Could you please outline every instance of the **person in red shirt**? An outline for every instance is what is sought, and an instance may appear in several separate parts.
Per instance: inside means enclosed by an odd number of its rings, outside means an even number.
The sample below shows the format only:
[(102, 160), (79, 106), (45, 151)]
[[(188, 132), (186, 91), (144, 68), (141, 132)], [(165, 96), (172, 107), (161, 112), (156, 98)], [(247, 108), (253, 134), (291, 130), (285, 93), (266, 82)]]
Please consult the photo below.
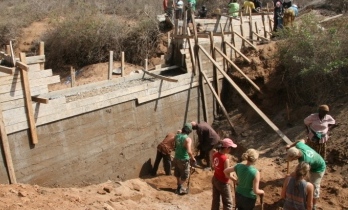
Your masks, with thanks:
[(223, 209), (226, 210), (232, 210), (232, 201), (230, 185), (228, 183), (230, 178), (225, 176), (224, 170), (229, 167), (229, 159), (227, 155), (230, 153), (232, 148), (236, 148), (237, 146), (231, 139), (226, 138), (221, 141), (217, 147), (218, 151), (213, 154), (213, 159), (214, 175), (212, 179), (213, 190), (212, 195), (213, 199), (212, 200), (212, 205), (211, 210), (219, 210), (220, 204), (220, 195), (222, 199)]

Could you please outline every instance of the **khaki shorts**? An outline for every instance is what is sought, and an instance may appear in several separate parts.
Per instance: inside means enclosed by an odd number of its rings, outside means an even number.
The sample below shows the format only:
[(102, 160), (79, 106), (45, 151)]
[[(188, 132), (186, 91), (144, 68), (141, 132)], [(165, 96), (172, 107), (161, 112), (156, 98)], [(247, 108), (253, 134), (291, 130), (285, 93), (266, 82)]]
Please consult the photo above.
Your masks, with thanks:
[(318, 173), (312, 172), (310, 172), (310, 178), (309, 176), (310, 181), (314, 186), (314, 198), (319, 198), (320, 192), (320, 184), (323, 177), (325, 173), (325, 171), (323, 172)]
[(176, 177), (180, 177), (181, 180), (186, 180), (189, 176), (190, 169), (188, 168), (190, 167), (189, 160), (183, 160), (175, 159), (174, 157), (173, 163), (175, 168), (174, 169), (174, 176)]

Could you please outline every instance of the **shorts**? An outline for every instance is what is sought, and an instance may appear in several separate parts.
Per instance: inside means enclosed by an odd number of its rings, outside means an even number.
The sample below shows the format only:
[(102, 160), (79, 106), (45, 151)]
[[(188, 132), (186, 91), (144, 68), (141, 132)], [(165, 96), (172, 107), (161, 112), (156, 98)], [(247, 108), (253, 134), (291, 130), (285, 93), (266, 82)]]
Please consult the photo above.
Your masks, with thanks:
[(175, 159), (174, 157), (173, 163), (175, 168), (174, 169), (174, 176), (176, 177), (180, 177), (181, 180), (186, 180), (189, 176), (190, 171), (190, 167), (189, 160), (183, 160)]
[(323, 177), (325, 173), (325, 171), (323, 172), (318, 173), (316, 172), (310, 172), (310, 176), (309, 177), (310, 181), (314, 186), (314, 198), (319, 198), (320, 192), (320, 184)]

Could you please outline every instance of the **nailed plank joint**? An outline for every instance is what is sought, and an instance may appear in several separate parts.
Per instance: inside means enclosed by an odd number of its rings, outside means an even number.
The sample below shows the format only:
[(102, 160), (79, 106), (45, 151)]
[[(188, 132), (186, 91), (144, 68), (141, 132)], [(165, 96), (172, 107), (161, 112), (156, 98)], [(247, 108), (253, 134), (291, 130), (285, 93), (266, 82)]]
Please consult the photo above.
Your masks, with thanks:
[(20, 68), (22, 70), (28, 71), (29, 70), (29, 66), (24, 63), (20, 61), (17, 61), (15, 66)]
[(31, 98), (33, 102), (35, 102), (47, 104), (49, 103), (49, 99), (48, 98), (44, 98), (37, 96), (32, 96)]

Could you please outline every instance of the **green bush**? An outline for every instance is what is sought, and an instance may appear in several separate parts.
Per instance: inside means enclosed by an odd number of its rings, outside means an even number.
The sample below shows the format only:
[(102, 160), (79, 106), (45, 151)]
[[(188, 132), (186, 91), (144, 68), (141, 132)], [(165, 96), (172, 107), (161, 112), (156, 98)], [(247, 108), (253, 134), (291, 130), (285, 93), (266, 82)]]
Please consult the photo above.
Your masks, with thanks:
[(284, 87), (286, 88), (288, 99), (290, 104), (316, 104), (326, 102), (333, 96), (338, 94), (342, 94), (346, 91), (345, 83), (347, 79), (348, 61), (347, 52), (348, 43), (346, 37), (348, 27), (334, 28), (328, 28), (323, 30), (316, 19), (313, 15), (301, 16), (301, 22), (297, 27), (280, 31), (279, 36), (284, 39), (278, 43), (278, 49), (277, 56), (282, 70)]

